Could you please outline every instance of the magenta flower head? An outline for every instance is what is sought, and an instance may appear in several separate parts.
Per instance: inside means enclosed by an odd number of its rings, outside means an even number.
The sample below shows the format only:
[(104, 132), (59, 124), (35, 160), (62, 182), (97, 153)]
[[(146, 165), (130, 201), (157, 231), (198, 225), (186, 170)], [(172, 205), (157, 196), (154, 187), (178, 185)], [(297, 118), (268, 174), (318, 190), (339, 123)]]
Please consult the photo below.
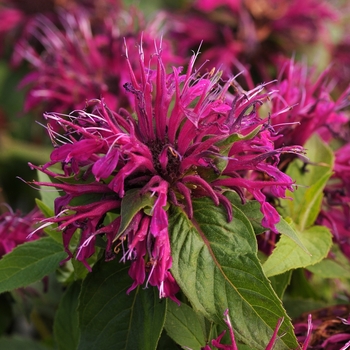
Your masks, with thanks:
[[(31, 110), (39, 106), (43, 109), (58, 112), (70, 112), (71, 110), (84, 108), (85, 101), (95, 98), (103, 98), (110, 108), (114, 109), (122, 107), (128, 104), (127, 97), (121, 98), (124, 84), (128, 78), (128, 70), (124, 56), (124, 39), (135, 54), (130, 57), (137, 57), (137, 45), (142, 35), (143, 47), (148, 60), (154, 51), (154, 34), (157, 30), (155, 23), (146, 25), (142, 13), (135, 8), (126, 11), (114, 6), (101, 18), (97, 16), (96, 11), (92, 12), (79, 6), (68, 11), (60, 10), (58, 19), (54, 22), (49, 18), (44, 16), (38, 16), (27, 29), (27, 36), (33, 40), (22, 39), (16, 46), (14, 60), (24, 60), (30, 63), (31, 70), (20, 83), (20, 87), (26, 87), (28, 91), (25, 102), (25, 110)], [(175, 58), (170, 53), (170, 47), (164, 39), (163, 46), (165, 60), (171, 60), (174, 64)], [(133, 62), (133, 66), (138, 67), (137, 62)]]
[(295, 144), (302, 145), (316, 132), (326, 141), (337, 135), (340, 136), (341, 131), (348, 118), (343, 109), (349, 105), (350, 86), (339, 96), (336, 99), (332, 96), (335, 83), (329, 69), (324, 70), (320, 75), (316, 74), (315, 70), (302, 63), (297, 63), (292, 59), (286, 59), (282, 58), (278, 63), (279, 73), (278, 81), (274, 84), (267, 86), (270, 91), (275, 90), (276, 94), (271, 103), (272, 120), (271, 124), (281, 135), (275, 143), (278, 147)]
[[(159, 287), (160, 297), (175, 297), (178, 287), (169, 270), (172, 264), (168, 224), (169, 206), (181, 206), (191, 220), (193, 216), (192, 198), (206, 196), (211, 198), (214, 204), (226, 207), (228, 220), (233, 219), (231, 204), (225, 195), (225, 191), (236, 191), (242, 199), (253, 197), (260, 202), (264, 218), (262, 224), (268, 229), (276, 231), (275, 225), (280, 219), (276, 211), (267, 200), (263, 190), (267, 189), (276, 197), (284, 197), (286, 189), (293, 190), (293, 181), (277, 169), (279, 156), (283, 151), (300, 152), (301, 148), (274, 149), (273, 137), (270, 133), (267, 121), (258, 116), (257, 109), (268, 96), (262, 93), (264, 85), (247, 92), (238, 92), (233, 96), (227, 92), (233, 81), (220, 85), (220, 73), (210, 72), (200, 76), (193, 69), (196, 56), (190, 61), (187, 71), (174, 67), (168, 74), (162, 60), (162, 53), (159, 49), (154, 56), (157, 68), (152, 71), (146, 63), (140, 46), (139, 68), (142, 74), (137, 79), (127, 51), (126, 58), (129, 68), (130, 80), (124, 86), (127, 93), (135, 98), (131, 113), (124, 109), (117, 112), (110, 110), (102, 100), (91, 100), (83, 111), (75, 111), (68, 115), (46, 113), (49, 133), (56, 148), (51, 155), (51, 161), (41, 167), (33, 167), (55, 178), (54, 183), (36, 183), (57, 188), (65, 194), (55, 200), (55, 217), (44, 220), (44, 224), (56, 223), (63, 232), (63, 241), (70, 258), (74, 255), (68, 247), (73, 235), (80, 234), (80, 241), (74, 257), (88, 266), (87, 260), (95, 251), (96, 236), (104, 234), (106, 238), (106, 259), (112, 259), (115, 255), (112, 251), (122, 251), (122, 261), (131, 260), (130, 274), (134, 282), (129, 290), (144, 283)], [(51, 129), (50, 122), (58, 123), (65, 131), (61, 135)], [(59, 173), (50, 166), (61, 164), (63, 171)]]
[[(30, 1), (14, 0), (2, 0), (0, 7), (0, 20), (1, 24), (0, 31), (0, 38), (4, 47), (7, 46), (10, 51), (10, 55), (13, 55), (13, 63), (18, 63), (18, 56), (13, 51), (16, 41), (31, 41), (33, 45), (36, 39), (32, 35), (32, 26), (36, 19), (44, 15), (55, 23), (59, 23), (59, 12), (64, 9), (70, 11), (79, 11), (83, 8), (90, 13), (91, 17), (94, 20), (101, 18), (121, 7), (119, 0), (101, 0), (97, 1), (91, 0), (72, 0), (68, 1), (54, 0), (38, 0), (34, 2)], [(42, 50), (43, 46), (40, 45), (35, 47)], [(2, 52), (3, 47), (0, 47), (0, 55)]]
[(26, 215), (23, 215), (18, 209), (15, 213), (9, 206), (5, 205), (9, 210), (6, 212), (0, 215), (0, 258), (4, 255), (12, 251), (17, 246), (26, 242), (34, 240), (40, 238), (43, 234), (42, 230), (37, 230), (33, 235), (32, 233), (35, 229), (35, 224), (44, 217), (37, 208), (33, 210)]
[[(179, 16), (169, 13), (169, 35), (174, 38), (180, 43), (179, 50), (183, 52), (186, 47), (188, 52), (197, 47), (203, 41), (203, 53), (200, 59), (199, 64), (209, 59), (209, 69), (221, 66), (223, 71), (228, 75), (237, 69), (242, 64), (254, 71), (254, 76), (258, 75), (258, 81), (266, 81), (266, 75), (275, 68), (273, 60), (277, 53), (289, 56), (307, 45), (315, 43), (322, 38), (322, 42), (331, 42), (328, 29), (326, 23), (335, 23), (340, 17), (336, 9), (329, 1), (305, 0), (259, 0), (259, 2), (252, 0), (195, 0), (192, 5), (182, 9)], [(195, 26), (196, 30), (192, 30)]]

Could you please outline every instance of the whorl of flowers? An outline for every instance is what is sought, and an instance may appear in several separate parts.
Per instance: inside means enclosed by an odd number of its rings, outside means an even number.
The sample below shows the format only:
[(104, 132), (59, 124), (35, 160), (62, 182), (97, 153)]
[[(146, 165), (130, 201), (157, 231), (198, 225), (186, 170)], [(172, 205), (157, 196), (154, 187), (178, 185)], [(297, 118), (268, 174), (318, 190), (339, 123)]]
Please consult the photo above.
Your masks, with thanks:
[[(141, 76), (136, 78), (127, 52), (130, 81), (124, 85), (126, 92), (134, 97), (133, 113), (123, 109), (118, 112), (110, 110), (102, 100), (91, 100), (85, 110), (75, 111), (68, 115), (46, 112), (45, 117), (49, 121), (48, 128), (55, 149), (51, 154), (51, 161), (41, 167), (32, 166), (56, 179), (53, 183), (35, 183), (57, 188), (65, 194), (55, 200), (55, 217), (44, 220), (44, 225), (56, 223), (63, 232), (64, 245), (69, 257), (74, 257), (68, 245), (79, 228), (80, 240), (75, 257), (89, 267), (87, 260), (95, 251), (96, 236), (105, 234), (106, 240), (106, 259), (114, 259), (113, 246), (116, 251), (123, 250), (122, 261), (132, 260), (129, 275), (135, 280), (129, 291), (145, 282), (158, 287), (161, 297), (168, 296), (174, 298), (178, 288), (169, 270), (172, 264), (169, 236), (168, 206), (182, 207), (189, 219), (193, 218), (192, 198), (207, 196), (217, 205), (223, 205), (227, 212), (227, 217), (230, 221), (233, 216), (231, 205), (224, 191), (236, 191), (243, 201), (248, 197), (253, 197), (260, 202), (264, 217), (262, 224), (268, 229), (276, 231), (275, 224), (279, 222), (277, 211), (266, 201), (265, 188), (277, 198), (284, 198), (286, 189), (293, 190), (293, 181), (277, 168), (280, 154), (284, 152), (302, 152), (301, 147), (275, 149), (267, 119), (261, 119), (257, 114), (257, 109), (269, 96), (262, 93), (264, 85), (247, 92), (231, 95), (227, 92), (234, 80), (220, 86), (220, 73), (210, 72), (200, 76), (193, 69), (196, 55), (191, 58), (187, 71), (183, 73), (181, 67), (173, 67), (169, 74), (163, 64), (161, 49), (155, 55), (157, 69), (151, 70), (145, 63), (141, 46), (139, 60)], [(64, 131), (60, 135), (49, 126), (51, 122), (59, 124)], [(62, 172), (53, 169), (54, 164), (61, 164)]]

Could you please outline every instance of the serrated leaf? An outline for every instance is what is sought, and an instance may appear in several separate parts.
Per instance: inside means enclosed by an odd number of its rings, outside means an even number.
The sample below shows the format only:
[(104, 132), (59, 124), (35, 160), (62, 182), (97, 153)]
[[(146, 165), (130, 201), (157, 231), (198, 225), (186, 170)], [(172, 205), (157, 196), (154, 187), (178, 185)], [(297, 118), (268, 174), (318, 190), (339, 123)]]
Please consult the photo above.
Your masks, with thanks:
[(264, 270), (267, 276), (274, 276), (293, 269), (302, 268), (318, 263), (327, 256), (332, 244), (332, 238), (331, 234), (327, 228), (322, 226), (314, 226), (309, 229), (299, 234), (302, 243), (310, 253), (311, 255), (307, 254), (293, 241), (288, 237), (283, 234), (280, 239), (271, 255), (268, 258), (263, 265)]
[(184, 303), (178, 305), (169, 299), (168, 303), (166, 319), (165, 326), (167, 333), (176, 343), (185, 348), (189, 348), (193, 350), (199, 350), (205, 346), (206, 340), (204, 330), (204, 326), (198, 316), (198, 315), (191, 307)]
[(49, 237), (45, 237), (40, 239), (22, 244), (17, 247), (11, 252), (3, 257), (0, 261), (0, 293), (22, 287), (26, 286), (41, 279), (56, 269), (59, 265), (59, 264), (67, 255), (62, 246)]
[(128, 274), (129, 264), (124, 265), (117, 260), (106, 262), (102, 259), (94, 266), (92, 271), (83, 282), (78, 310), (81, 333), (78, 350), (107, 350), (111, 349), (126, 350), (155, 350), (164, 325), (167, 299), (160, 300), (158, 290), (152, 286), (146, 289), (139, 287), (127, 296), (126, 292), (133, 282)]
[(77, 311), (80, 289), (80, 282), (76, 282), (71, 284), (65, 292), (61, 300), (55, 315), (54, 326), (54, 331), (55, 343), (58, 350), (75, 350), (77, 347), (79, 338), (78, 315)]
[(295, 159), (289, 166), (286, 173), (295, 181), (298, 187), (294, 192), (288, 192), (288, 196), (293, 200), (281, 200), (282, 210), (283, 217), (291, 217), (298, 227), (300, 231), (312, 226), (319, 212), (323, 196), (323, 190), (330, 176), (331, 176), (334, 163), (334, 156), (332, 151), (316, 134), (308, 140), (305, 146), (307, 151), (307, 155), (311, 163), (306, 165), (299, 159)]
[(152, 208), (154, 202), (154, 198), (149, 195), (148, 193), (144, 195), (140, 195), (140, 190), (129, 190), (125, 195), (122, 200), (121, 207), (121, 223), (118, 232), (114, 241), (117, 240), (129, 225), (131, 221), (138, 211), (147, 207)]
[[(261, 205), (257, 200), (248, 201), (244, 204), (241, 203), (238, 195), (234, 192), (227, 192), (225, 193), (232, 203), (233, 211), (235, 211), (235, 208), (239, 208), (249, 220), (254, 230), (255, 234), (260, 234), (266, 231), (267, 229), (261, 225), (261, 223), (263, 216), (260, 210)], [(302, 248), (305, 252), (309, 253), (305, 247), (302, 243), (299, 237), (297, 232), (293, 227), (291, 220), (288, 218), (284, 219), (284, 218), (280, 216), (280, 222), (275, 225), (279, 233), (286, 235)]]
[(297, 347), (297, 342), (293, 332), (293, 328), (287, 315), (264, 273), (257, 257), (257, 244), (253, 229), (249, 221), (240, 210), (236, 210), (233, 221), (228, 224), (225, 210), (221, 207), (217, 207), (207, 198), (193, 200), (194, 214), (193, 220), (189, 220), (186, 214), (179, 208), (172, 207), (169, 217), (173, 263), (172, 272), (176, 280), (194, 308), (200, 312), (208, 319), (219, 324), (223, 324), (222, 315), (225, 310), (229, 308), (229, 314), (237, 339), (258, 349), (264, 349), (268, 343), (279, 318), (285, 317), (280, 332), (287, 334), (276, 342), (275, 349), (289, 349)]
[(239, 196), (236, 192), (227, 190), (225, 193), (226, 197), (228, 197), (232, 205), (233, 211), (233, 216), (235, 212), (235, 208), (239, 208), (249, 220), (253, 228), (256, 235), (260, 234), (266, 231), (267, 229), (261, 225), (261, 223), (263, 216), (260, 210), (260, 203), (255, 200), (246, 201), (243, 205)]

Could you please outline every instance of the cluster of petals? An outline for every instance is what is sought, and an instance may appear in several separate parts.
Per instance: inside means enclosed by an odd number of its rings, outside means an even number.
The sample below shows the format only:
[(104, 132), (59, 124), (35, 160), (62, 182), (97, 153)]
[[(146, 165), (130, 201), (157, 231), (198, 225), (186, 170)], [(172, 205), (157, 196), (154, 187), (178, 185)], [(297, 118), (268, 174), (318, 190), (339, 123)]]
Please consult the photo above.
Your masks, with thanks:
[[(270, 95), (264, 93), (265, 84), (243, 93), (237, 85), (234, 95), (228, 92), (235, 80), (221, 84), (220, 73), (212, 71), (199, 76), (194, 67), (196, 55), (193, 56), (186, 71), (182, 72), (182, 67), (173, 67), (169, 74), (163, 64), (161, 48), (157, 51), (153, 58), (156, 62), (156, 69), (152, 70), (147, 62), (140, 46), (139, 61), (141, 76), (136, 76), (127, 51), (126, 60), (129, 68), (130, 80), (124, 85), (126, 92), (134, 98), (132, 113), (124, 109), (114, 112), (101, 100), (90, 100), (84, 110), (77, 110), (67, 115), (46, 112), (45, 117), (49, 120), (48, 129), (55, 148), (48, 163), (40, 167), (32, 166), (56, 179), (54, 183), (36, 183), (57, 188), (65, 194), (55, 200), (55, 217), (44, 220), (44, 224), (56, 223), (63, 232), (64, 245), (70, 258), (69, 243), (76, 231), (80, 229), (80, 240), (75, 257), (88, 266), (88, 258), (94, 253), (96, 237), (101, 234), (106, 234), (106, 259), (113, 259), (115, 251), (123, 250), (121, 261), (132, 260), (129, 275), (135, 280), (130, 290), (145, 282), (158, 287), (161, 297), (168, 296), (173, 298), (178, 288), (169, 270), (172, 263), (169, 237), (168, 208), (172, 205), (182, 208), (189, 219), (193, 218), (192, 198), (205, 196), (210, 197), (215, 205), (223, 205), (227, 212), (227, 217), (230, 221), (233, 216), (231, 204), (225, 195), (225, 191), (236, 191), (243, 201), (252, 197), (259, 201), (264, 218), (262, 223), (266, 228), (276, 232), (279, 216), (276, 210), (266, 199), (265, 190), (279, 198), (284, 198), (286, 190), (293, 191), (293, 181), (278, 169), (279, 155), (286, 152), (302, 153), (302, 149), (297, 147), (274, 148), (275, 134), (271, 132), (268, 119), (259, 117), (257, 110)], [(127, 210), (133, 210), (129, 202), (134, 202), (135, 211), (126, 224)], [(64, 131), (60, 135), (50, 124), (60, 125)], [(104, 219), (108, 213), (115, 213), (114, 218), (108, 222)], [(62, 173), (53, 169), (55, 164), (61, 164)], [(87, 198), (82, 204), (77, 204), (79, 198)]]
[(9, 210), (0, 215), (0, 258), (4, 255), (10, 252), (19, 245), (29, 241), (35, 240), (41, 237), (44, 233), (40, 230), (37, 230), (33, 235), (32, 233), (35, 229), (35, 224), (44, 217), (37, 208), (34, 209), (29, 213), (25, 215), (18, 210), (14, 212), (8, 205), (2, 204)]

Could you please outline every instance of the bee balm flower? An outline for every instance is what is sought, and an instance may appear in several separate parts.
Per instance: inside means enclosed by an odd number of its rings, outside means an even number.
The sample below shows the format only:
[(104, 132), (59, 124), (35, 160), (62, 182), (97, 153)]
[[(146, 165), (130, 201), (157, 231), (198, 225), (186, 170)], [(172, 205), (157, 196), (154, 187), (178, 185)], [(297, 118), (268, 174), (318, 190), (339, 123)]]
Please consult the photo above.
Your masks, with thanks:
[[(47, 112), (45, 118), (63, 127), (64, 133), (60, 135), (47, 126), (56, 149), (52, 153), (50, 162), (41, 167), (34, 167), (55, 178), (55, 183), (36, 183), (61, 189), (66, 194), (55, 200), (56, 217), (47, 219), (47, 223), (58, 223), (58, 228), (63, 231), (64, 245), (70, 258), (73, 254), (68, 247), (72, 237), (80, 232), (80, 241), (74, 257), (88, 266), (87, 260), (95, 251), (96, 236), (106, 234), (106, 260), (115, 257), (113, 250), (122, 252), (122, 261), (131, 260), (130, 274), (134, 282), (128, 291), (144, 283), (159, 287), (160, 297), (175, 297), (178, 287), (170, 271), (172, 263), (168, 219), (170, 206), (181, 206), (191, 220), (193, 216), (192, 198), (206, 196), (210, 197), (215, 205), (222, 204), (227, 211), (228, 220), (233, 219), (231, 205), (224, 192), (228, 190), (236, 191), (243, 200), (250, 194), (259, 201), (265, 217), (262, 224), (273, 231), (279, 218), (275, 209), (267, 202), (263, 192), (265, 188), (278, 197), (284, 197), (286, 189), (292, 190), (292, 180), (277, 169), (279, 154), (289, 149), (278, 150), (274, 148), (268, 125), (257, 114), (257, 108), (267, 96), (262, 94), (263, 86), (232, 96), (227, 93), (232, 81), (220, 86), (220, 74), (211, 72), (200, 76), (193, 69), (196, 56), (191, 59), (187, 72), (182, 73), (182, 68), (173, 67), (171, 73), (167, 73), (159, 50), (154, 56), (158, 67), (152, 71), (144, 61), (141, 47), (139, 62), (142, 74), (138, 80), (128, 58), (130, 81), (124, 85), (126, 92), (134, 96), (133, 114), (123, 109), (118, 112), (111, 111), (101, 100), (91, 100), (84, 111), (75, 111), (68, 115)], [(50, 167), (58, 163), (62, 165), (62, 173), (58, 173)]]

